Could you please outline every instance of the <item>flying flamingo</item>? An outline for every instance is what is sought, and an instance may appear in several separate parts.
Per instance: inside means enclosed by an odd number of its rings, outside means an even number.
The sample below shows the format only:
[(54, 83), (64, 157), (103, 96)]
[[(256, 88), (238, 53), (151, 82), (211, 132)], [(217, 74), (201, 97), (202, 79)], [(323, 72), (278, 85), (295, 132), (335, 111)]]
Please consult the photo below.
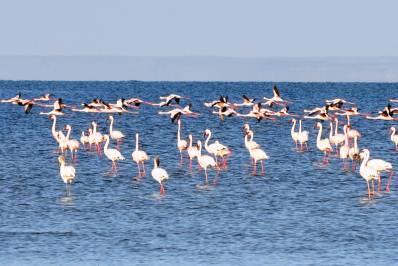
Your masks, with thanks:
[[(148, 160), (149, 160), (149, 158), (145, 151), (141, 150), (139, 150), (139, 135), (140, 134), (136, 133), (136, 145), (135, 150), (132, 154), (132, 159), (137, 163), (138, 171), (138, 175), (140, 176), (144, 176), (145, 174), (145, 167), (144, 162)], [(142, 164), (142, 171), (141, 173), (140, 164)]]
[(168, 179), (169, 178), (168, 174), (165, 169), (159, 167), (160, 164), (159, 157), (158, 155), (154, 160), (154, 167), (151, 172), (152, 177), (160, 184), (160, 194), (164, 194), (165, 192), (165, 190), (162, 182)]
[(75, 177), (76, 173), (76, 171), (74, 167), (72, 166), (66, 166), (65, 164), (65, 160), (64, 156), (59, 156), (58, 159), (60, 166), (60, 175), (63, 181), (66, 185), (66, 191), (68, 196), (70, 195), (71, 189), (71, 185)]
[(106, 142), (104, 146), (104, 153), (108, 159), (112, 161), (112, 170), (117, 170), (116, 161), (123, 160), (125, 159), (123, 155), (116, 149), (108, 148), (109, 142), (109, 135), (104, 135), (104, 140), (105, 138)]

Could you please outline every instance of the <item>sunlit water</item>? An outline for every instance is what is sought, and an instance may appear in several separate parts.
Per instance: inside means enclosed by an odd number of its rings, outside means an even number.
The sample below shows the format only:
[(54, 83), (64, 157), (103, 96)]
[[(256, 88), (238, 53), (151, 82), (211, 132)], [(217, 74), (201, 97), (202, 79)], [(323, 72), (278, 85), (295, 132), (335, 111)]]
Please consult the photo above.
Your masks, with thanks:
[[(80, 104), (98, 96), (112, 102), (121, 97), (138, 97), (150, 101), (159, 101), (158, 97), (173, 92), (190, 97), (194, 110), (202, 113), (197, 119), (183, 117), (182, 136), (186, 139), (191, 132), (195, 140), (203, 138), (203, 131), (210, 127), (214, 137), (232, 149), (233, 153), (229, 160), (228, 170), (217, 175), (213, 170), (209, 170), (210, 186), (204, 190), (204, 171), (198, 172), (195, 161), (193, 171), (189, 173), (187, 160), (180, 166), (176, 142), (176, 127), (167, 116), (156, 115), (159, 108), (143, 105), (138, 114), (115, 115), (115, 127), (127, 135), (120, 149), (127, 160), (120, 163), (117, 174), (111, 173), (111, 162), (103, 156), (80, 149), (76, 163), (77, 177), (70, 196), (66, 196), (65, 187), (59, 175), (57, 146), (51, 135), (51, 121), (47, 116), (39, 115), (40, 108), (33, 108), (31, 115), (23, 114), (22, 107), (0, 103), (0, 254), (1, 264), (87, 264), (194, 265), (198, 264), (287, 265), (363, 264), (390, 265), (398, 263), (396, 252), (398, 244), (398, 198), (396, 176), (388, 194), (383, 190), (369, 202), (365, 182), (357, 171), (343, 171), (341, 161), (335, 158), (326, 166), (320, 163), (323, 155), (316, 149), (314, 121), (304, 121), (304, 128), (310, 131), (309, 153), (295, 153), (291, 139), (289, 118), (259, 122), (233, 117), (222, 121), (203, 106), (203, 102), (217, 99), (221, 95), (228, 95), (231, 101), (240, 101), (241, 93), (259, 99), (272, 96), (272, 83), (182, 83), (146, 82), (4, 82), (0, 83), (0, 98), (8, 98), (20, 91), (27, 99), (49, 91), (69, 104)], [(294, 102), (290, 107), (292, 112), (302, 114), (303, 109), (321, 105), (324, 99), (341, 97), (357, 103), (362, 112), (374, 112), (383, 108), (389, 98), (398, 98), (398, 84), (332, 83), (279, 83), (283, 97)], [(363, 133), (358, 146), (370, 149), (372, 158), (382, 158), (393, 163), (395, 169), (398, 155), (394, 150), (388, 134), (389, 127), (398, 122), (370, 121), (360, 118), (352, 118), (353, 125)], [(169, 173), (165, 196), (159, 195), (159, 185), (151, 178), (152, 160), (147, 167), (148, 176), (138, 179), (136, 167), (131, 158), (137, 132), (141, 134), (142, 147), (152, 157), (160, 154), (161, 164)], [(248, 151), (244, 147), (242, 128), (243, 122), (250, 122), (255, 134), (254, 138), (266, 151), (271, 158), (266, 163), (266, 176), (252, 176)], [(107, 114), (72, 113), (66, 110), (66, 115), (59, 118), (58, 130), (68, 123), (72, 125), (72, 136), (78, 139), (81, 131), (87, 129), (91, 121), (98, 121), (101, 132), (107, 132)]]

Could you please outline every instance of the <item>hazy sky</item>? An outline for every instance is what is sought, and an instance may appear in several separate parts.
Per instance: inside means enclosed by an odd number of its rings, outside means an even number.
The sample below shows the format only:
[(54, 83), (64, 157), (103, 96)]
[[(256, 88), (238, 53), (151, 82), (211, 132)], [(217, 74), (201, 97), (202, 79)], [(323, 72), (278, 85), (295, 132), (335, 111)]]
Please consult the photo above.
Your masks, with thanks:
[(123, 55), (146, 56), (180, 56), (193, 55), (251, 57), (298, 56), (398, 56), (398, 0), (292, 0), (259, 1), (251, 0), (244, 1), (224, 0), (157, 0), (126, 1), (76, 0), (55, 1), (51, 0), (0, 0), (0, 31), (1, 35), (0, 48), (0, 55)]

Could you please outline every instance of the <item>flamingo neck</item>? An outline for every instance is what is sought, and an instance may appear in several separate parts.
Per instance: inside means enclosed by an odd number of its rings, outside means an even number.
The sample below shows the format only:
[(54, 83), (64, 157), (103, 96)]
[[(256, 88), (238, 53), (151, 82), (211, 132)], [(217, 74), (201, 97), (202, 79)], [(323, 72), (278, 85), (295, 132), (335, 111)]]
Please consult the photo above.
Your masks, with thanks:
[(330, 122), (330, 131), (329, 138), (332, 138), (333, 136), (333, 122)]
[(356, 136), (354, 139), (354, 148), (357, 149), (358, 149), (357, 138)]
[(296, 120), (294, 120), (293, 123), (291, 130), (291, 134), (292, 136), (295, 132)]
[(348, 131), (347, 127), (344, 127), (344, 133), (345, 141), (345, 145), (348, 146), (349, 144), (348, 134), (347, 131)]
[(177, 138), (179, 142), (181, 140), (180, 131), (181, 124), (179, 119), (178, 125)]
[(362, 171), (366, 166), (369, 159), (369, 154), (367, 153), (365, 153), (365, 157), (364, 157), (360, 167), (360, 171)]
[(136, 134), (136, 145), (135, 150), (138, 151), (139, 147), (139, 136), (140, 135)]
[(337, 135), (338, 133), (338, 120), (336, 117), (335, 126), (335, 133), (333, 134)]
[(208, 149), (208, 143), (211, 137), (211, 131), (210, 131), (206, 139), (205, 144), (205, 148)]
[(251, 142), (252, 142), (254, 137), (254, 134), (251, 130), (250, 141)]
[(69, 140), (70, 135), (71, 131), (71, 127), (68, 127), (68, 131), (66, 137), (67, 140)]
[(245, 141), (244, 139), (245, 142), (246, 147), (248, 143), (248, 136), (246, 133), (245, 137)]
[(392, 140), (395, 135), (396, 131), (396, 129), (394, 128), (392, 129), (391, 140)]
[(107, 151), (108, 149), (109, 141), (109, 137), (107, 137), (106, 140), (106, 142), (104, 146), (104, 151)]
[(110, 133), (114, 132), (113, 131), (113, 121), (114, 123), (113, 119), (111, 119), (110, 128)]

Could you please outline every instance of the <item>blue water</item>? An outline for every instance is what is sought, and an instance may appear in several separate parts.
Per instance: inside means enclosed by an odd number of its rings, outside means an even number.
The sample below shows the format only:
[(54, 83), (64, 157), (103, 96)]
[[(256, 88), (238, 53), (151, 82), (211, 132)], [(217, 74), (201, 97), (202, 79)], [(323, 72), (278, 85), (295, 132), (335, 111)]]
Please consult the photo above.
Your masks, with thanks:
[[(204, 172), (187, 170), (187, 160), (180, 167), (176, 139), (176, 125), (171, 123), (168, 117), (157, 115), (158, 108), (143, 105), (138, 115), (126, 114), (115, 117), (115, 127), (127, 135), (120, 149), (127, 160), (120, 163), (118, 173), (111, 174), (111, 162), (93, 152), (80, 150), (75, 165), (78, 173), (70, 196), (66, 196), (64, 185), (60, 178), (56, 150), (57, 146), (51, 135), (51, 121), (34, 107), (31, 114), (25, 115), (19, 106), (0, 103), (0, 264), (70, 264), (211, 265), (331, 265), (354, 264), (394, 265), (398, 263), (397, 249), (398, 243), (398, 197), (396, 177), (389, 193), (381, 192), (371, 200), (367, 200), (366, 184), (357, 171), (343, 171), (341, 161), (335, 158), (326, 166), (321, 164), (322, 154), (316, 149), (314, 121), (304, 121), (304, 128), (310, 131), (309, 153), (298, 153), (294, 151), (290, 133), (289, 118), (259, 122), (232, 117), (222, 121), (203, 106), (203, 102), (216, 99), (221, 95), (228, 95), (231, 101), (239, 101), (242, 93), (259, 99), (272, 96), (272, 83), (112, 82), (61, 82), (1, 81), (0, 86), (0, 98), (8, 98), (20, 91), (27, 99), (48, 92), (63, 98), (67, 104), (78, 104), (99, 96), (111, 102), (120, 97), (139, 97), (149, 101), (158, 101), (158, 97), (173, 92), (190, 97), (195, 111), (202, 113), (197, 119), (183, 117), (183, 136), (186, 140), (189, 132), (197, 139), (203, 139), (203, 131), (210, 127), (214, 137), (233, 149), (228, 168), (217, 177), (214, 171), (210, 171), (210, 183), (215, 185), (206, 190), (196, 188), (204, 183)], [(303, 109), (321, 105), (324, 99), (340, 97), (356, 102), (363, 112), (374, 112), (383, 108), (389, 98), (398, 98), (398, 84), (358, 83), (279, 83), (282, 96), (294, 102), (290, 107), (292, 112), (302, 114)], [(370, 149), (372, 158), (382, 158), (393, 163), (395, 169), (398, 154), (394, 151), (387, 130), (398, 122), (372, 121), (357, 117), (352, 119), (353, 126), (363, 133), (358, 146)], [(159, 185), (151, 178), (152, 160), (147, 167), (148, 175), (140, 180), (136, 178), (136, 166), (131, 159), (136, 131), (140, 133), (143, 148), (151, 156), (160, 155), (162, 165), (171, 176), (166, 185), (166, 196), (159, 196)], [(271, 158), (266, 163), (266, 176), (252, 176), (249, 156), (243, 145), (242, 124), (249, 121), (255, 133), (255, 139), (266, 151)], [(59, 118), (57, 129), (71, 123), (73, 138), (79, 138), (79, 131), (87, 129), (91, 121), (97, 121), (102, 132), (107, 132), (107, 114), (72, 113), (66, 110), (66, 115)]]

